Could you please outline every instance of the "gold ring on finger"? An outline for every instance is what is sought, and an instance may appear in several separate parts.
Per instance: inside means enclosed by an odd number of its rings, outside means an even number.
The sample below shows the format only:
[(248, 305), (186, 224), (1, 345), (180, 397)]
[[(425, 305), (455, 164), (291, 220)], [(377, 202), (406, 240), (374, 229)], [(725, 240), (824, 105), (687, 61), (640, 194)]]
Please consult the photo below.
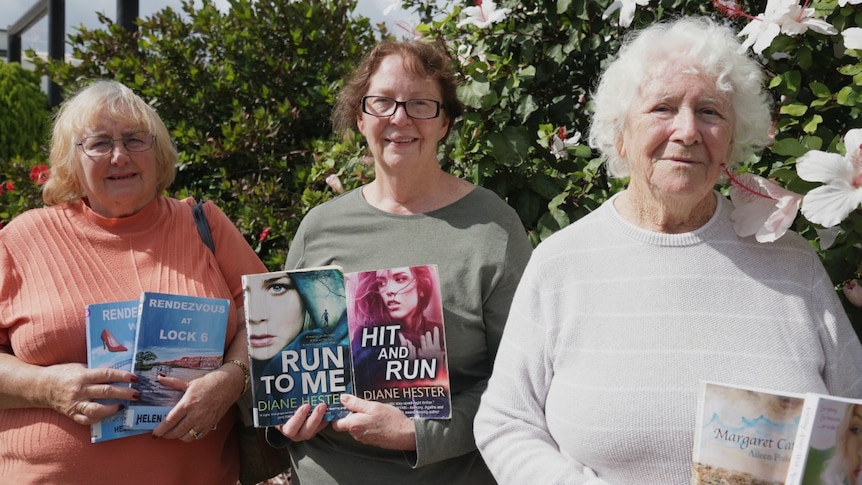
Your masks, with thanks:
[(197, 440), (201, 439), (204, 435), (200, 433), (199, 433), (193, 428), (191, 429), (190, 429), (188, 433), (196, 440)]

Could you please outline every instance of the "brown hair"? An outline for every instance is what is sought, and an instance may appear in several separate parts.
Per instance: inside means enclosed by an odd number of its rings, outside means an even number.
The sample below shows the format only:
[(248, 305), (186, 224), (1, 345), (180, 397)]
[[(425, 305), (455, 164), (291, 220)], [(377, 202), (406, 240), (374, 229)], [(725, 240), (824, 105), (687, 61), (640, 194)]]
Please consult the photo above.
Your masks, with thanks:
[(397, 55), (403, 57), (405, 70), (410, 74), (433, 79), (438, 85), (441, 93), (442, 101), (449, 123), (448, 127), (450, 131), (456, 120), (463, 112), (463, 105), (457, 96), (457, 81), (451, 66), (451, 59), (443, 48), (431, 43), (420, 41), (386, 41), (379, 44), (367, 54), (338, 94), (331, 120), (336, 131), (341, 133), (357, 128), (357, 119), (361, 113), (361, 98), (366, 95), (371, 79), (386, 56)]

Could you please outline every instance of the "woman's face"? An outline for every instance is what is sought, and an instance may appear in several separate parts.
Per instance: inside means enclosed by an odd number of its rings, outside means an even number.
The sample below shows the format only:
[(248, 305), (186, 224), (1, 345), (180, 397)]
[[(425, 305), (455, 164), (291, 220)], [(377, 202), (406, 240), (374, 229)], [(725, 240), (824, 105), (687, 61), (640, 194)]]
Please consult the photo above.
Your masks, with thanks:
[(101, 216), (108, 218), (115, 218), (133, 215), (140, 210), (156, 197), (158, 180), (156, 152), (152, 147), (145, 151), (129, 152), (120, 139), (137, 134), (148, 136), (148, 130), (130, 121), (106, 119), (102, 116), (95, 116), (95, 120), (103, 120), (89, 127), (81, 133), (79, 143), (90, 143), (94, 141), (88, 137), (103, 136), (114, 140), (111, 152), (103, 156), (91, 156), (86, 154), (80, 146), (76, 147), (80, 177), (85, 195), (92, 210)]
[(641, 195), (663, 202), (700, 201), (710, 195), (722, 171), (722, 164), (729, 162), (733, 141), (734, 113), (731, 95), (718, 90), (713, 79), (696, 73), (687, 72), (686, 66), (671, 60), (657, 66), (645, 79), (633, 101), (617, 144), (620, 154), (629, 161), (631, 172), (630, 187)]
[(862, 437), (862, 405), (854, 405), (848, 429), (846, 430), (844, 456), (848, 484), (857, 484), (862, 470)]
[[(365, 137), (373, 156), (378, 174), (396, 174), (400, 171), (416, 170), (417, 164), (430, 164), (437, 165), (437, 149), (439, 141), (445, 136), (448, 128), (448, 119), (445, 109), (441, 108), (439, 117), (431, 119), (414, 119), (407, 116), (404, 106), (398, 106), (394, 114), (387, 117), (376, 117), (360, 111), (357, 123), (359, 130)], [(415, 76), (407, 73), (403, 65), (403, 58), (399, 55), (391, 55), (384, 58), (371, 78), (366, 95), (390, 97), (398, 101), (405, 101), (409, 99), (429, 99), (442, 102), (439, 86), (434, 80)]]
[(418, 309), (420, 294), (417, 280), (408, 267), (376, 271), (376, 287), (388, 309), (391, 320), (405, 323), (415, 316)]
[(304, 320), (304, 309), (299, 294), (288, 275), (277, 278), (263, 280), (259, 287), (249, 287), (248, 321), (249, 325), (249, 333), (248, 338), (251, 358), (258, 360), (267, 360), (275, 356), (291, 341), (301, 332)]

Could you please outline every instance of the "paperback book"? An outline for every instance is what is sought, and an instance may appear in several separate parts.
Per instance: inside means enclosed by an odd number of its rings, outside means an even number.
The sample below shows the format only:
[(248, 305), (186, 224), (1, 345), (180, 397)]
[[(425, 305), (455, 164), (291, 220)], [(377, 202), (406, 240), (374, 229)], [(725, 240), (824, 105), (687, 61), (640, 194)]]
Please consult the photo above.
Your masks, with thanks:
[(182, 392), (162, 385), (158, 382), (158, 375), (178, 377), (189, 381), (219, 367), (222, 363), (230, 304), (230, 300), (149, 292), (141, 296), (133, 362), (133, 372), (138, 376), (139, 382), (133, 386), (142, 394), (140, 400), (129, 402), (125, 417), (125, 426), (130, 429), (152, 430), (160, 423), (182, 396)]
[(451, 417), (451, 401), (437, 266), (428, 265), (344, 274), (340, 267), (330, 266), (247, 275), (243, 276), (251, 369), (254, 425), (258, 427), (278, 425), (287, 421), (302, 404), (327, 404), (326, 420), (338, 419), (349, 413), (340, 403), (340, 394), (351, 393), (363, 399), (389, 403), (399, 408), (409, 417), (444, 419)]
[(308, 404), (313, 407), (320, 403), (328, 405), (324, 419), (330, 421), (345, 416), (348, 412), (340, 402), (340, 394), (352, 392), (344, 277), (340, 267), (328, 266), (305, 269), (244, 275), (242, 279), (251, 371), (252, 411), (254, 425), (258, 427), (273, 426), (286, 422), (302, 404)]
[[(87, 305), (85, 314), (88, 368), (113, 368), (131, 372), (134, 343), (138, 319), (139, 300), (131, 300)], [(116, 413), (91, 426), (91, 442), (96, 443), (145, 433), (145, 430), (129, 430), (124, 426), (125, 412), (121, 410)], [(105, 399), (98, 401), (105, 404), (115, 404), (126, 403), (126, 401)]]
[(804, 395), (711, 382), (702, 382), (698, 403), (692, 463), (692, 484), (749, 483), (777, 485), (784, 483), (800, 420)]
[(787, 476), (786, 485), (819, 485), (823, 484), (848, 485), (857, 485), (861, 483), (860, 476), (862, 467), (862, 400), (839, 397), (808, 392), (805, 397), (801, 418)]
[(395, 406), (407, 416), (434, 419), (447, 419), (451, 417), (451, 397), (439, 277), (436, 264), (350, 273), (345, 276), (348, 293), (348, 311), (355, 394), (364, 399), (387, 403)]

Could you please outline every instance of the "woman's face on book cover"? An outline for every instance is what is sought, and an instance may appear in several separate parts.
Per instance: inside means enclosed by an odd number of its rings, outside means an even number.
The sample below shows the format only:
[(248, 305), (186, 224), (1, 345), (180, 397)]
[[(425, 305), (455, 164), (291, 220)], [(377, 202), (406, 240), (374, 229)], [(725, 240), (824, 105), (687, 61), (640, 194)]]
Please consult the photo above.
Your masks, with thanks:
[(420, 298), (417, 280), (409, 268), (404, 267), (377, 271), (376, 288), (386, 305), (392, 320), (405, 323), (414, 317), (418, 307)]
[(854, 404), (848, 428), (845, 432), (844, 460), (846, 469), (847, 483), (853, 485), (858, 484), (862, 470), (862, 436), (862, 406)]
[(249, 287), (248, 319), (249, 325), (249, 333), (248, 338), (251, 358), (258, 360), (268, 360), (275, 356), (302, 331), (305, 313), (301, 299), (291, 279), (287, 275), (281, 277), (263, 280), (259, 287)]

